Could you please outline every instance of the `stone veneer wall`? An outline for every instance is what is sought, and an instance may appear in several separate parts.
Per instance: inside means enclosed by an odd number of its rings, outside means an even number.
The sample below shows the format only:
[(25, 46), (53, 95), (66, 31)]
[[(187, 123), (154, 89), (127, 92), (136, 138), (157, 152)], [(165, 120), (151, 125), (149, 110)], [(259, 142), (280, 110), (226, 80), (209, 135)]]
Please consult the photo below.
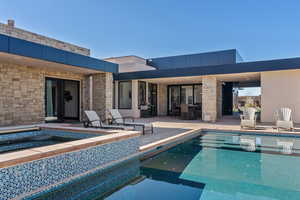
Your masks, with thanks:
[(167, 115), (167, 110), (168, 110), (167, 106), (168, 102), (167, 103), (168, 99), (167, 94), (168, 94), (167, 87), (168, 89), (167, 85), (163, 84), (158, 84), (158, 114), (159, 116), (163, 116)]
[(205, 121), (209, 121), (214, 122), (217, 120), (218, 112), (217, 106), (218, 102), (217, 97), (217, 85), (218, 85), (216, 77), (210, 76), (204, 76), (202, 80), (202, 119)]
[(96, 74), (92, 75), (93, 85), (92, 83), (93, 92), (92, 109), (96, 111), (102, 117), (102, 121), (108, 118), (108, 115), (109, 109), (112, 109), (112, 102), (113, 94), (112, 96), (113, 90), (113, 80), (112, 73), (98, 73), (100, 74)]
[(45, 77), (52, 77), (64, 79), (76, 80), (80, 81), (80, 86), (81, 94), (80, 102), (81, 117), (82, 115), (82, 111), (88, 108), (88, 100), (87, 102), (83, 91), (87, 89), (86, 82), (86, 77), (82, 75), (69, 72), (44, 70), (44, 69), (5, 63), (0, 63), (0, 126), (11, 125), (18, 125), (44, 122), (45, 112), (45, 103), (44, 99), (45, 91)]
[(90, 55), (90, 50), (86, 48), (85, 48), (75, 45), (61, 41), (51, 38), (38, 34), (34, 33), (18, 28), (14, 27), (13, 25), (9, 25), (0, 23), (0, 34), (2, 34), (33, 42), (49, 46), (67, 51), (68, 51), (88, 56)]
[(222, 83), (221, 81), (217, 81), (217, 117), (218, 119), (222, 118), (223, 106), (222, 108), (223, 98), (222, 89), (223, 85), (222, 87)]

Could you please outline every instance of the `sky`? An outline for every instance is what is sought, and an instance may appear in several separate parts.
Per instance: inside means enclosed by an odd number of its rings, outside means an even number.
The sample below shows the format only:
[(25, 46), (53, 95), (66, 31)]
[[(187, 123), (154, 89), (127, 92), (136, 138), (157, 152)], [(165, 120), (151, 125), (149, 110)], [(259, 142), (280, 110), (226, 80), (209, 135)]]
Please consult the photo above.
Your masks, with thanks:
[(196, 53), (236, 48), (245, 61), (263, 60), (293, 57), (300, 57), (300, 0), (186, 0), (104, 0), (1, 0), (0, 9), (0, 22), (5, 23), (7, 19), (14, 19), (17, 27), (89, 48), (93, 57), (102, 58), (129, 55), (136, 55), (146, 58)]

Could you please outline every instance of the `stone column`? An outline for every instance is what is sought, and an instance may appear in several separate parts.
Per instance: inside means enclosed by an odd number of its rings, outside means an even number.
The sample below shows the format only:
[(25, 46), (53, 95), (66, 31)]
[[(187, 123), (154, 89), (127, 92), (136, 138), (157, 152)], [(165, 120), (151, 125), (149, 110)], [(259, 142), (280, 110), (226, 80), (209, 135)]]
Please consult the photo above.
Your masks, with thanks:
[(217, 117), (218, 119), (222, 118), (223, 107), (222, 102), (223, 104), (223, 96), (222, 92), (223, 82), (219, 81), (217, 81)]
[(118, 109), (119, 107), (118, 103), (119, 105), (119, 95), (118, 97), (119, 90), (118, 92), (119, 88), (119, 82), (117, 81), (115, 81), (115, 108)]
[(132, 96), (131, 94), (132, 98), (132, 114), (134, 118), (139, 118), (140, 116), (140, 111), (138, 107), (138, 80), (132, 80)]
[(159, 116), (163, 116), (167, 115), (167, 103), (168, 99), (167, 95), (168, 93), (167, 89), (167, 85), (163, 84), (158, 84), (158, 95), (157, 93), (158, 100), (157, 98), (158, 106), (158, 114)]
[(92, 106), (95, 111), (101, 116), (103, 120), (108, 118), (108, 112), (112, 107), (112, 103), (113, 81), (112, 73), (100, 73), (98, 74), (94, 74), (92, 75), (93, 87), (93, 98), (92, 102), (93, 106)]
[(211, 122), (215, 122), (217, 120), (218, 112), (218, 108), (217, 103), (218, 105), (217, 90), (217, 85), (218, 85), (216, 77), (212, 76), (204, 76), (202, 80), (202, 117), (203, 121)]
[(108, 118), (109, 116), (109, 110), (112, 109), (113, 103), (113, 74), (111, 73), (104, 73), (106, 74), (105, 79), (105, 95), (106, 93), (105, 100), (105, 117)]

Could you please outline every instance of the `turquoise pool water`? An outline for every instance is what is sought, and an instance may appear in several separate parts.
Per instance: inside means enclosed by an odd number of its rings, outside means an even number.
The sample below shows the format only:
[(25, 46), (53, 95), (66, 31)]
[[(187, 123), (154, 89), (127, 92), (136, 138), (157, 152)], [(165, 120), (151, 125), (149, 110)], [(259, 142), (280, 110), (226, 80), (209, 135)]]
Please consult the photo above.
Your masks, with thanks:
[(286, 200), (294, 200), (300, 199), (300, 138), (245, 135), (222, 133), (206, 133), (206, 134), (179, 145), (141, 163), (140, 172), (140, 176), (132, 182), (104, 198), (110, 200), (154, 200), (165, 199), (180, 200), (184, 199), (195, 200)]

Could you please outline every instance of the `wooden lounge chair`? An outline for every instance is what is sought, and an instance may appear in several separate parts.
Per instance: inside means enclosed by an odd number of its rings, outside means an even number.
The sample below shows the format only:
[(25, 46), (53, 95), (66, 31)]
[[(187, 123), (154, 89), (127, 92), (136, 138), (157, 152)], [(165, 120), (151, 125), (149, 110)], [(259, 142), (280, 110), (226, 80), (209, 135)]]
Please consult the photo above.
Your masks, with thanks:
[(240, 115), (241, 121), (241, 128), (245, 128), (246, 127), (255, 129), (256, 127), (256, 109), (252, 107), (248, 107), (250, 108), (244, 108), (243, 115)]
[(292, 118), (292, 112), (290, 108), (281, 108), (275, 112), (276, 124), (277, 129), (279, 132), (279, 129), (283, 129), (287, 130), (294, 131), (294, 128)]
[[(117, 109), (112, 109), (111, 108), (110, 113), (112, 119), (112, 123), (118, 125), (130, 126), (137, 127), (139, 126), (142, 127), (143, 131), (143, 134), (145, 134), (145, 131), (148, 130), (153, 134), (153, 125), (150, 123), (140, 123), (134, 122), (134, 118), (132, 117), (122, 117), (122, 116)], [(126, 119), (130, 119), (130, 122), (126, 121)]]
[(87, 121), (84, 121), (84, 127), (89, 128), (87, 127), (96, 128), (110, 129), (125, 130), (133, 130), (133, 127), (125, 126), (113, 125), (109, 125), (103, 124), (103, 123), (98, 115), (95, 111), (91, 110), (87, 111), (84, 111), (88, 119)]

